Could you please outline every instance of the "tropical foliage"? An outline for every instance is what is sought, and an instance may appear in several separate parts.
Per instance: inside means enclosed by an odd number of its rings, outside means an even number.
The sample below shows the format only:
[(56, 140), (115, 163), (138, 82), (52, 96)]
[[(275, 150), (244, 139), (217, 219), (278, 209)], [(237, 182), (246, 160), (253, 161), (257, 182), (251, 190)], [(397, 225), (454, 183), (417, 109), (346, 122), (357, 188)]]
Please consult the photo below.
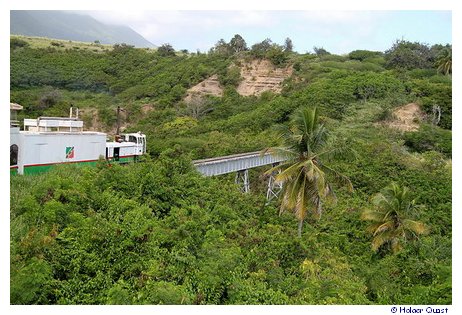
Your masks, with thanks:
[(423, 234), (428, 233), (428, 228), (421, 222), (410, 219), (410, 217), (415, 211), (416, 205), (416, 201), (411, 198), (411, 193), (407, 187), (401, 187), (395, 183), (392, 183), (375, 196), (372, 202), (376, 209), (364, 211), (361, 217), (364, 220), (372, 221), (372, 224), (366, 229), (373, 234), (372, 249), (375, 251), (384, 246), (389, 246), (394, 253), (396, 253), (403, 249), (403, 243), (414, 239)]
[[(100, 162), (98, 167), (88, 168), (67, 165), (38, 176), (12, 176), (10, 182), (10, 304), (417, 304), (452, 304), (452, 174), (451, 170), (452, 134), (452, 77), (439, 72), (435, 60), (446, 45), (422, 46), (400, 42), (384, 53), (358, 50), (342, 57), (317, 47), (314, 53), (300, 54), (290, 50), (290, 42), (277, 46), (269, 39), (256, 48), (237, 35), (206, 53), (172, 52), (166, 44), (164, 51), (137, 49), (123, 44), (112, 46), (68, 44), (63, 47), (42, 43), (41, 47), (12, 40), (10, 53), (11, 101), (25, 106), (18, 118), (69, 114), (69, 106), (79, 107), (85, 126), (109, 132), (114, 129), (117, 105), (126, 111), (121, 119), (126, 131), (146, 132), (149, 155), (140, 163), (122, 166)], [(251, 193), (240, 193), (232, 174), (211, 178), (204, 178), (192, 168), (190, 160), (280, 147), (291, 159), (280, 167), (288, 198), (266, 202), (267, 168), (249, 170)], [(241, 97), (235, 87), (240, 78), (238, 66), (260, 54), (293, 69), (293, 74), (283, 82), (281, 94), (268, 91), (256, 96)], [(427, 116), (416, 122), (420, 129), (404, 133), (389, 126), (396, 107), (412, 102), (417, 103)], [(222, 97), (204, 96), (193, 105), (184, 101), (188, 89), (214, 74), (225, 83)], [(369, 210), (377, 221), (361, 220), (365, 208)], [(295, 227), (302, 217), (306, 223), (300, 238)], [(387, 187), (391, 181), (398, 184), (395, 194)], [(373, 223), (385, 226), (368, 233)], [(370, 249), (374, 237), (382, 237), (374, 243), (377, 251)], [(299, 199), (299, 217), (293, 217)], [(392, 207), (394, 200), (401, 200), (399, 207)], [(335, 187), (336, 203), (330, 200)], [(391, 208), (390, 216), (383, 212)]]
[(339, 152), (339, 148), (327, 148), (327, 130), (324, 125), (319, 122), (319, 113), (317, 109), (303, 108), (295, 113), (291, 125), (287, 127), (283, 126), (279, 136), (282, 142), (282, 146), (267, 149), (262, 152), (269, 152), (274, 155), (283, 157), (287, 160), (269, 170), (267, 173), (279, 172), (276, 177), (276, 183), (282, 184), (283, 188), (281, 207), (281, 211), (293, 211), (299, 223), (298, 236), (301, 237), (303, 223), (309, 214), (318, 220), (322, 213), (322, 203), (326, 198), (335, 199), (335, 195), (328, 176), (346, 186), (351, 192), (353, 188), (348, 178), (331, 168), (320, 160), (325, 157), (331, 155), (335, 152)]
[(452, 73), (452, 50), (448, 48), (444, 48), (437, 57), (436, 64), (438, 66), (437, 70), (446, 75), (448, 75)]

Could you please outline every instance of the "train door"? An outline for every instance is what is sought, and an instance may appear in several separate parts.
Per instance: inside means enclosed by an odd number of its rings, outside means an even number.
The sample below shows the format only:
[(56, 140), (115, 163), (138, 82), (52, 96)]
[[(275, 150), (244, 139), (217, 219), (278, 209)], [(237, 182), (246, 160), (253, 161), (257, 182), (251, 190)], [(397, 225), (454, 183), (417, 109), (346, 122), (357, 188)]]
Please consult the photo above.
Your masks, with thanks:
[(113, 157), (115, 161), (119, 161), (120, 153), (120, 147), (114, 147)]

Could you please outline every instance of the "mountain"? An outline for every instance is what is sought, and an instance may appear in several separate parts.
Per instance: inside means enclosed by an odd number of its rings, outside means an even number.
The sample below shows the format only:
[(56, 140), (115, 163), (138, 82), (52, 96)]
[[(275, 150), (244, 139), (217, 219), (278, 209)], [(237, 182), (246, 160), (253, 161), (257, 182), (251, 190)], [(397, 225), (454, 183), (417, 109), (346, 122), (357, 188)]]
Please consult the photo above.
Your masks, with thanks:
[(73, 13), (62, 11), (54, 11), (36, 10), (32, 11), (20, 10), (12, 10), (10, 13), (10, 34), (32, 36), (36, 36), (87, 42), (93, 42), (97, 40), (103, 44), (109, 44), (124, 43), (132, 45), (136, 47), (156, 47), (153, 44), (129, 27), (120, 25), (107, 25), (102, 23), (87, 15)]

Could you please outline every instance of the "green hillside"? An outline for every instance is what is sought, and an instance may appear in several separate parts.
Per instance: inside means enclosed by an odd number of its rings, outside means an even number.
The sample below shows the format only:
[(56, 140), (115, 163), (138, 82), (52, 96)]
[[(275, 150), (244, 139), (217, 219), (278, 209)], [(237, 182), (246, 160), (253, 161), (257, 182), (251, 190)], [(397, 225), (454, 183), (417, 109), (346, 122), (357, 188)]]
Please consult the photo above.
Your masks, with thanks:
[[(297, 54), (286, 46), (265, 42), (248, 48), (239, 41), (221, 41), (208, 53), (175, 52), (169, 45), (155, 50), (138, 49), (125, 45), (97, 50), (51, 45), (39, 48), (26, 38), (11, 38), (11, 101), (25, 106), (19, 118), (40, 116), (67, 115), (70, 105), (80, 108), (86, 125), (111, 132), (115, 126), (117, 105), (124, 109), (123, 124), (127, 131), (141, 131), (146, 134), (149, 154), (143, 163), (108, 167), (103, 160), (97, 168), (79, 168), (68, 165), (38, 176), (15, 176), (10, 179), (11, 304), (410, 304), (452, 304), (452, 222), (451, 177), (452, 77), (448, 68), (439, 67), (451, 47), (398, 41), (387, 52), (355, 51), (342, 57), (318, 48), (314, 54)], [(322, 158), (320, 168), (327, 166), (348, 177), (354, 189), (350, 193), (345, 185), (333, 184), (337, 202), (323, 200), (322, 217), (309, 213), (305, 216), (301, 237), (297, 236), (298, 219), (290, 210), (280, 214), (281, 200), (265, 203), (266, 168), (250, 170), (251, 193), (243, 195), (234, 184), (234, 174), (210, 178), (201, 177), (192, 167), (191, 160), (257, 150), (280, 145), (279, 131), (294, 132), (299, 109), (316, 107), (320, 113), (319, 121), (329, 133), (325, 146), (339, 149)], [(278, 67), (293, 67), (292, 75), (284, 81), (281, 93), (265, 92), (258, 96), (242, 96), (235, 90), (242, 78), (239, 69), (258, 57), (269, 60)], [(399, 207), (408, 209), (402, 220), (410, 232), (384, 235), (385, 227), (373, 229), (369, 210), (380, 210), (379, 198), (390, 199), (390, 183), (409, 188), (409, 195), (400, 195)], [(185, 101), (187, 90), (215, 74), (223, 89), (223, 97), (204, 95), (194, 103)], [(397, 108), (410, 103), (416, 103), (423, 113), (412, 121), (419, 129), (406, 131), (395, 128)], [(335, 183), (338, 177), (326, 170), (325, 181)]]
[(73, 12), (50, 10), (12, 10), (10, 13), (10, 34), (18, 35), (42, 37), (54, 38), (64, 40), (68, 40), (86, 42), (92, 42), (97, 41), (103, 44), (109, 44), (124, 43), (132, 45), (136, 47), (154, 47), (154, 45), (129, 27), (117, 25), (107, 25), (99, 22), (90, 16)]

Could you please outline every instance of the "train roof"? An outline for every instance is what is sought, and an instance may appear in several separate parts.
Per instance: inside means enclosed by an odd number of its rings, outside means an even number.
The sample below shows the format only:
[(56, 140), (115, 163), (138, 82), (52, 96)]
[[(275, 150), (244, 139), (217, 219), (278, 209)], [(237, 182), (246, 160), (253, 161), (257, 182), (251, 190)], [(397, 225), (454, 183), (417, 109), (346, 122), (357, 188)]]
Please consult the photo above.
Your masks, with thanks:
[(106, 142), (106, 147), (129, 147), (136, 146), (137, 144), (133, 142)]
[(20, 133), (27, 136), (42, 135), (64, 136), (73, 135), (94, 135), (107, 136), (107, 134), (105, 133), (93, 131), (80, 131), (76, 132), (62, 131), (20, 131)]

